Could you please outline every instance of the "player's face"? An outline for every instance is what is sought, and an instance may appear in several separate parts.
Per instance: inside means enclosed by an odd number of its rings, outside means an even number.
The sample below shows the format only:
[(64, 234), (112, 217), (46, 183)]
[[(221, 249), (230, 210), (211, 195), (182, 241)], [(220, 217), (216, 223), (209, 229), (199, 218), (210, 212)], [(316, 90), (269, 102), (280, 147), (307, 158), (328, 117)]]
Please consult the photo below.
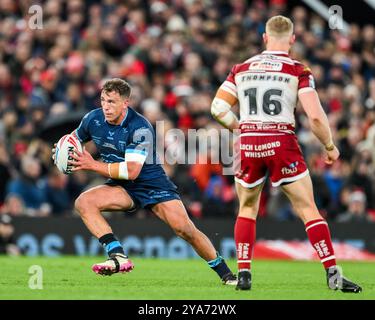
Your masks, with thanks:
[(113, 124), (120, 124), (124, 117), (126, 113), (126, 109), (128, 105), (128, 99), (120, 96), (118, 92), (113, 91), (109, 92), (105, 91), (102, 91), (101, 96), (101, 104), (104, 115), (107, 122)]

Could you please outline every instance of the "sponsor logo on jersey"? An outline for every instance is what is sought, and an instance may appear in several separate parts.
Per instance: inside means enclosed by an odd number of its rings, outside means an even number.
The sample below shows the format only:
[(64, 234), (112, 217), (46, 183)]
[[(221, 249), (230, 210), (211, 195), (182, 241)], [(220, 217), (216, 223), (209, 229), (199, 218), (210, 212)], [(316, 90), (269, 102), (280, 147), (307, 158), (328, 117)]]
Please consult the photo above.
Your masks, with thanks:
[(285, 130), (294, 131), (292, 126), (291, 124), (277, 123), (250, 123), (241, 123), (240, 128), (243, 133), (247, 131), (261, 130), (265, 130), (276, 131)]
[(297, 165), (298, 167), (299, 162), (297, 161), (292, 163), (287, 167), (283, 167), (281, 170), (282, 174), (284, 175), (293, 174), (297, 172), (298, 170)]
[(103, 147), (111, 148), (112, 149), (117, 150), (117, 149), (113, 144), (105, 142), (103, 145)]
[(107, 138), (109, 140), (114, 140), (113, 136), (114, 134), (115, 133), (111, 131), (107, 132), (109, 133), (109, 137), (108, 135)]
[(97, 127), (101, 126), (100, 121), (98, 120), (94, 120), (96, 126), (99, 126)]
[(280, 147), (281, 146), (281, 142), (279, 141), (273, 141), (275, 142), (270, 142), (268, 143), (255, 145), (249, 144), (240, 144), (240, 150), (260, 151), (262, 151)]
[(120, 141), (122, 140), (118, 141), (119, 149), (119, 151), (124, 152), (125, 152), (126, 148), (126, 142), (124, 141)]
[(158, 199), (159, 198), (167, 197), (171, 196), (171, 193), (168, 191), (160, 191), (150, 190), (148, 193), (148, 195), (152, 198)]
[(254, 152), (246, 151), (244, 152), (244, 156), (247, 158), (263, 158), (273, 156), (276, 154), (274, 149), (270, 149), (272, 150), (269, 150), (261, 152)]
[(273, 61), (261, 60), (263, 61), (256, 61), (251, 63), (249, 67), (249, 70), (253, 70), (268, 71), (281, 71), (282, 69), (283, 64), (281, 62), (277, 62)]
[(273, 142), (262, 144), (240, 144), (240, 150), (245, 150), (243, 154), (245, 158), (261, 158), (273, 156), (276, 154), (275, 148), (279, 148), (281, 146), (281, 142), (279, 141), (275, 141)]

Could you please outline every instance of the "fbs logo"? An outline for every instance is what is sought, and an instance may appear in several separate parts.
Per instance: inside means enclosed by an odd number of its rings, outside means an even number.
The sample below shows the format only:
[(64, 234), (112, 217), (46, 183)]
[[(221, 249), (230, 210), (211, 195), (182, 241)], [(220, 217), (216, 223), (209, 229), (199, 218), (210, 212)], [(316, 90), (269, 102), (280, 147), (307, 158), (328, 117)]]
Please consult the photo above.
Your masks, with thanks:
[(299, 163), (298, 161), (292, 163), (287, 167), (283, 167), (281, 170), (282, 174), (285, 175), (292, 174), (296, 173), (298, 169), (297, 167)]

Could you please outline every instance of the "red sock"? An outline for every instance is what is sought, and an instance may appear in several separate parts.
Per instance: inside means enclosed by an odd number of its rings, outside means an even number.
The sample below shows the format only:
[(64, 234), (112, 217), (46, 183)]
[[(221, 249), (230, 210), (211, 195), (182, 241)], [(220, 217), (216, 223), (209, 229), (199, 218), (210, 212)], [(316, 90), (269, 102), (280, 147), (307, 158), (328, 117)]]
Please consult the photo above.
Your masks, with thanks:
[(336, 259), (334, 254), (334, 250), (332, 244), (330, 233), (327, 222), (323, 219), (315, 219), (317, 220), (312, 220), (306, 223), (305, 228), (306, 226), (306, 231), (311, 244), (316, 251), (321, 261), (326, 269), (332, 266), (336, 266)]
[(234, 236), (236, 245), (238, 270), (245, 269), (250, 269), (252, 256), (256, 237), (256, 220), (238, 216), (236, 222), (234, 232)]

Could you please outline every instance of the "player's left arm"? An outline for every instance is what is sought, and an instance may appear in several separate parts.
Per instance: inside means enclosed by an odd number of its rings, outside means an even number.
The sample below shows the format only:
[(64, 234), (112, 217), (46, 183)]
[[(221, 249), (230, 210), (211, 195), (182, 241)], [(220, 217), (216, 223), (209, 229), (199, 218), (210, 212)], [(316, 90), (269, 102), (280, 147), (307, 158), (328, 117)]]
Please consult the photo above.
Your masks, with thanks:
[(237, 95), (237, 90), (234, 78), (236, 65), (234, 66), (229, 74), (227, 78), (220, 87), (217, 92), (212, 102), (211, 107), (211, 113), (215, 120), (228, 129), (232, 131), (239, 128), (239, 122), (237, 117), (231, 109), (238, 102)]
[(305, 112), (309, 120), (310, 127), (313, 133), (319, 140), (325, 148), (326, 154), (326, 163), (331, 164), (339, 158), (340, 153), (333, 141), (332, 135), (327, 116), (322, 106), (317, 92), (315, 88), (315, 82), (310, 68), (302, 65), (298, 65), (299, 74), (298, 93), (298, 97)]

